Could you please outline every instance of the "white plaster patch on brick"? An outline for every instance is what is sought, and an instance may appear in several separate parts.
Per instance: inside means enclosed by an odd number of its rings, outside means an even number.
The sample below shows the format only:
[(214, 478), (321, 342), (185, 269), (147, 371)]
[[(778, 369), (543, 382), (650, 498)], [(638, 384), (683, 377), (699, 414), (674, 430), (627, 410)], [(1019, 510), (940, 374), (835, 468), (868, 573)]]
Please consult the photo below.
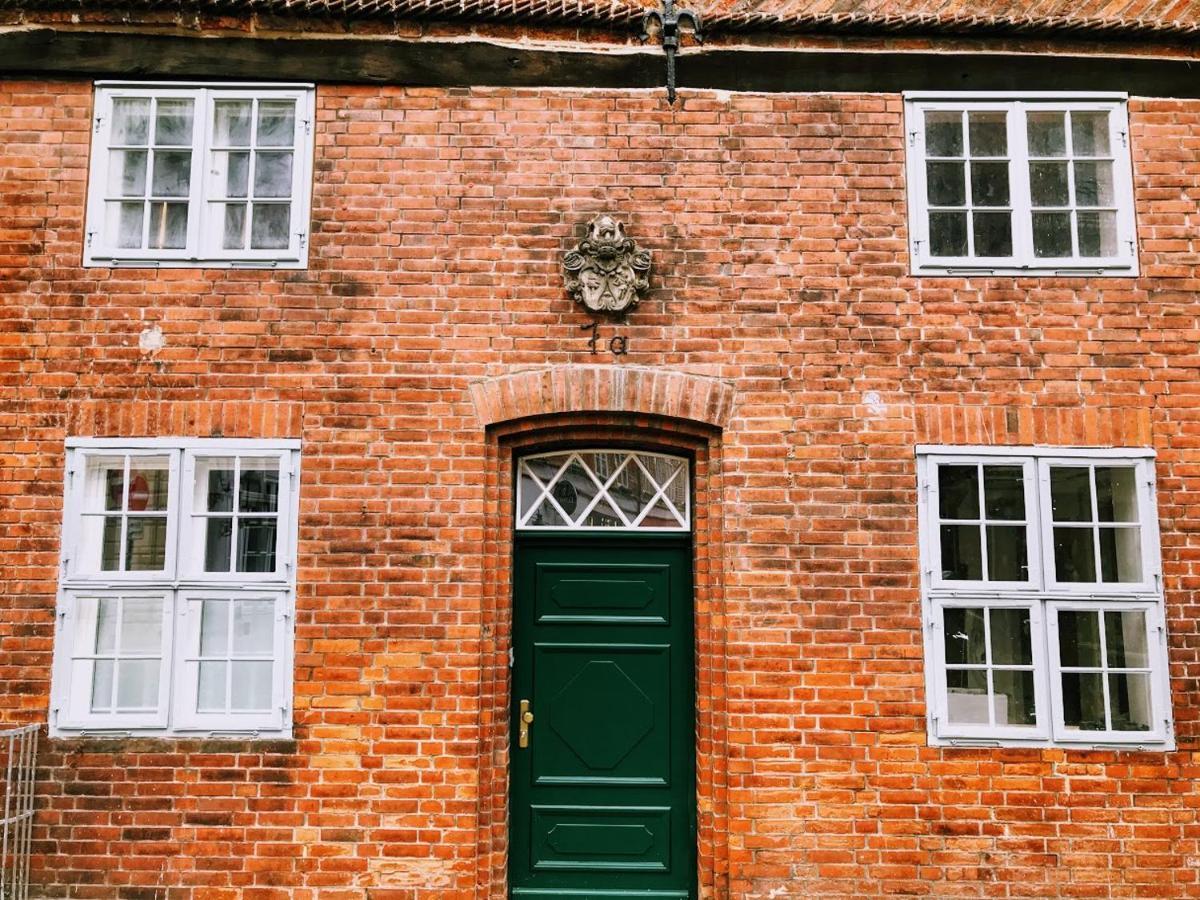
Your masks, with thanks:
[(138, 343), (139, 349), (143, 354), (152, 355), (163, 348), (165, 345), (165, 340), (163, 332), (159, 326), (155, 324), (144, 329), (139, 335)]
[(884, 415), (887, 410), (887, 406), (882, 400), (881, 395), (876, 391), (868, 391), (863, 396), (863, 402), (872, 415)]

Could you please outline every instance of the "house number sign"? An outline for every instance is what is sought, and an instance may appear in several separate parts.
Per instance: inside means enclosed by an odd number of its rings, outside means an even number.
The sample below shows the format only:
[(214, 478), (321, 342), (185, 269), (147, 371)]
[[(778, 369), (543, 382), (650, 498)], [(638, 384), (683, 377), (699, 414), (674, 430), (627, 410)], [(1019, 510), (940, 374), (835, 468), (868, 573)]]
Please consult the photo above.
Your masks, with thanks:
[[(592, 332), (588, 342), (592, 356), (599, 353), (598, 346), (603, 343), (599, 322), (593, 322), (579, 326), (581, 330)], [(625, 336), (618, 334), (611, 337), (607, 342), (607, 349), (615, 358), (628, 354), (628, 342)]]

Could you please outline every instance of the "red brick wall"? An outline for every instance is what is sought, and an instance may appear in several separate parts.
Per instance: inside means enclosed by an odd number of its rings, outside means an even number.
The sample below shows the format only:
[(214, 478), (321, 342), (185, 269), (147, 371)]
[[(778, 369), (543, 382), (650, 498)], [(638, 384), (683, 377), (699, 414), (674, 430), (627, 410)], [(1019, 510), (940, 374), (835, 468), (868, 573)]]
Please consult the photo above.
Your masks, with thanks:
[[(734, 392), (705, 492), (715, 557), (706, 560), (720, 672), (699, 702), (712, 706), (711, 752), (703, 758), (702, 884), (727, 897), (1200, 897), (1200, 763), (1200, 414), (1197, 201), (1200, 196), (1200, 102), (1130, 102), (1142, 273), (1138, 280), (908, 278), (900, 97), (693, 95), (671, 110), (657, 93), (320, 88), (312, 252), (307, 272), (80, 269), (91, 91), (87, 83), (0, 82), (0, 718), (30, 722), (46, 715), (65, 436), (74, 435), (290, 436), (303, 438), (295, 742), (49, 741), (41, 755), (35, 877), (49, 896), (170, 900), (496, 897), (503, 864), (503, 788), (495, 769), (506, 740), (496, 685), (506, 551), (494, 532), (503, 501), (500, 434), (484, 433), (469, 385), (522, 368), (595, 363), (562, 284), (557, 262), (591, 214), (609, 208), (655, 253), (654, 293), (622, 329), (631, 351), (620, 363), (720, 377)], [(917, 572), (914, 443), (1152, 444), (1156, 450), (1178, 753), (926, 748)], [(166, 347), (143, 355), (137, 336), (158, 325)], [(629, 427), (619, 415), (588, 428)]]

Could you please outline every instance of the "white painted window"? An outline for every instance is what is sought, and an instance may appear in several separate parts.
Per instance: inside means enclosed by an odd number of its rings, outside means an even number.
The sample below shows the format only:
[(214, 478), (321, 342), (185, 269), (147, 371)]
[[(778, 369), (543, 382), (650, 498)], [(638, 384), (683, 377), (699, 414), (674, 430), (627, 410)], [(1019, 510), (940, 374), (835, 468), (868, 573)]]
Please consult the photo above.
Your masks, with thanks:
[(1152, 454), (1149, 450), (918, 447), (922, 575), (930, 739), (936, 744), (1087, 745), (1173, 746)]
[(1063, 274), (1136, 276), (1136, 240), (1127, 114), (1124, 95), (909, 93), (905, 95), (910, 246), (914, 274)]
[(690, 478), (687, 458), (637, 451), (596, 449), (531, 455), (518, 460), (517, 499), (517, 528), (523, 530), (599, 530), (686, 531), (690, 529)]
[(303, 267), (306, 263), (312, 154), (313, 91), (306, 87), (266, 85), (194, 85), (102, 82), (97, 84), (84, 260), (86, 265)]
[(51, 723), (53, 734), (105, 733), (154, 734), (234, 733), (279, 736), (290, 734), (291, 685), (299, 450), (297, 441), (69, 439)]

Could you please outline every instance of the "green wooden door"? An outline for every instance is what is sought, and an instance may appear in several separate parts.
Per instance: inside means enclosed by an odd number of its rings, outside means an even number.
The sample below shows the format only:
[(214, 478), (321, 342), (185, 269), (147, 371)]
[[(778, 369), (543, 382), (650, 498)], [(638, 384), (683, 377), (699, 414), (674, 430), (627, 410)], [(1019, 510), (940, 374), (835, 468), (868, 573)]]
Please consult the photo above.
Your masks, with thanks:
[[(688, 538), (638, 537), (596, 533), (571, 537), (521, 536), (515, 550), (510, 835), (510, 881), (512, 897), (598, 898), (695, 898), (695, 770), (691, 552)], [(521, 703), (529, 701), (528, 747), (519, 747)]]

